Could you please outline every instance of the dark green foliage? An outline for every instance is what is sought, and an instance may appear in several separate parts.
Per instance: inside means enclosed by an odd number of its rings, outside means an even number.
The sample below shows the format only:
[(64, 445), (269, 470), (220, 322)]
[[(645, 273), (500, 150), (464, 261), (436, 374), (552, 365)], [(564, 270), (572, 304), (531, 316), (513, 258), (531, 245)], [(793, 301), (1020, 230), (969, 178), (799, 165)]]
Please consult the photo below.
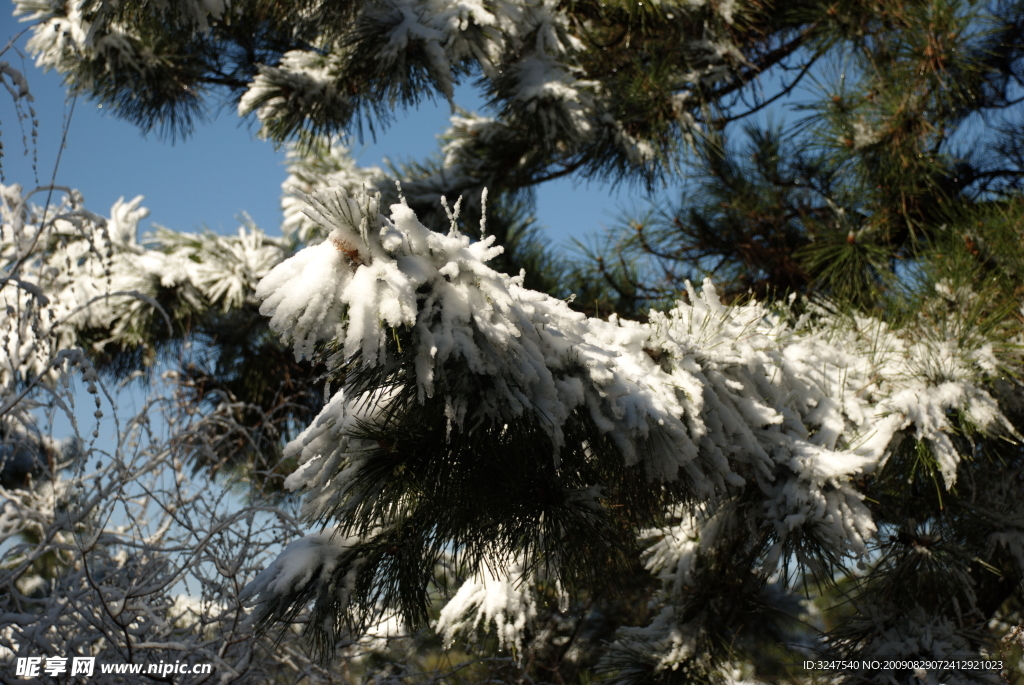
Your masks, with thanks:
[(760, 297), (796, 292), (819, 293), (862, 309), (881, 306), (907, 273), (922, 268), (957, 235), (975, 242), (973, 224), (987, 215), (990, 202), (1013, 198), (1024, 174), (1020, 164), (1017, 96), (1022, 79), (1020, 6), (1013, 3), (970, 4), (953, 2), (887, 3), (836, 3), (827, 12), (834, 24), (798, 53), (804, 65), (829, 54), (812, 72), (813, 99), (795, 106), (806, 115), (788, 127), (749, 125), (741, 132), (711, 132), (695, 146), (696, 173), (684, 189), (680, 206), (628, 222), (611, 243), (629, 268), (637, 259), (650, 265), (631, 277), (624, 267), (606, 268), (611, 283), (623, 293), (657, 304), (677, 290), (681, 280), (710, 274), (734, 295), (750, 291)]

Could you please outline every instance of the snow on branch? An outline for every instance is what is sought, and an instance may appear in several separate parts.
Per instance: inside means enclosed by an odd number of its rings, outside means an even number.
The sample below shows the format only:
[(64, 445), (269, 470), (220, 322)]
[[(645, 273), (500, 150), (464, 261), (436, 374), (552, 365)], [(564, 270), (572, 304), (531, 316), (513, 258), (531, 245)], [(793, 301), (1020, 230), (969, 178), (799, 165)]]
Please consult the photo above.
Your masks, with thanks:
[[(90, 680), (103, 685), (123, 682), (123, 675), (101, 672), (99, 664), (206, 664), (215, 675), (176, 674), (174, 682), (257, 684), (288, 676), (318, 685), (341, 682), (341, 678), (317, 662), (293, 630), (278, 638), (254, 638), (248, 626), (253, 612), (242, 597), (243, 586), (280, 551), (279, 541), (297, 537), (302, 528), (288, 512), (268, 504), (239, 502), (234, 483), (188, 477), (197, 472), (187, 450), (179, 449), (203, 437), (207, 420), (173, 382), (173, 373), (139, 382), (143, 371), (131, 375), (130, 413), (124, 387), (111, 387), (90, 359), (103, 345), (83, 349), (83, 341), (100, 329), (108, 344), (153, 338), (143, 327), (152, 323), (161, 335), (185, 335), (163, 329), (178, 313), (167, 290), (187, 286), (200, 307), (235, 310), (249, 303), (256, 280), (281, 259), (284, 250), (253, 227), (236, 237), (176, 234), (165, 229), (143, 244), (136, 239), (142, 199), (116, 203), (107, 219), (86, 210), (77, 191), (58, 188), (24, 192), (20, 186), (0, 186), (0, 323), (0, 651), (13, 674), (14, 659), (43, 656), (96, 658), (96, 671)], [(341, 644), (352, 657), (375, 649), (389, 636), (383, 633), (376, 644)], [(53, 200), (40, 208), (30, 200), (52, 190)]]
[(531, 591), (530, 582), (519, 563), (512, 566), (506, 574), (496, 577), (486, 569), (464, 583), (442, 609), (434, 628), (450, 645), (459, 634), (471, 634), (477, 630), (494, 628), (500, 648), (508, 648), (516, 652), (522, 652), (524, 631), (537, 614), (537, 602)]
[[(535, 421), (548, 434), (549, 457), (557, 473), (567, 438), (584, 419), (615, 446), (620, 464), (641, 466), (648, 481), (685, 484), (683, 507), (703, 501), (712, 522), (715, 502), (726, 502), (738, 492), (759, 493), (757, 525), (773, 542), (765, 564), (772, 569), (795, 545), (809, 543), (838, 557), (863, 555), (877, 527), (855, 481), (880, 470), (903, 440), (915, 439), (929, 450), (948, 488), (955, 483), (960, 455), (948, 436), (960, 420), (983, 432), (1013, 434), (984, 383), (996, 362), (990, 348), (973, 350), (926, 336), (909, 336), (873, 318), (843, 316), (811, 303), (800, 317), (789, 308), (754, 302), (731, 306), (722, 304), (710, 280), (699, 290), (688, 285), (685, 299), (666, 312), (651, 312), (648, 323), (586, 318), (558, 299), (523, 288), (522, 279), (495, 272), (486, 263), (501, 251), (491, 237), (474, 242), (454, 225), (447, 234), (427, 230), (403, 202), (382, 210), (378, 195), (325, 190), (310, 196), (307, 217), (321, 226), (328, 239), (280, 263), (256, 289), (273, 329), (292, 343), (297, 357), (327, 352), (328, 363), (359, 377), (359, 369), (395, 369), (410, 358), (410, 375), (381, 375), (383, 385), (354, 396), (343, 388), (286, 451), (300, 462), (287, 487), (306, 490), (305, 517), (317, 521), (360, 509), (338, 505), (360, 494), (352, 487), (366, 458), (381, 442), (366, 436), (367, 426), (387, 419), (410, 387), (420, 403), (442, 399), (451, 431), (471, 432), (475, 426)], [(465, 585), (438, 624), (449, 640), (460, 627), (494, 622), (504, 643), (517, 644), (529, 600), (506, 621), (483, 598), (486, 582)], [(701, 547), (714, 546), (714, 526), (686, 516), (678, 532), (682, 547), (652, 550), (651, 566), (670, 584), (682, 583), (699, 551), (687, 540), (702, 539)]]
[[(2, 186), (0, 264), (20, 275), (4, 280), (0, 294), (5, 304), (27, 313), (32, 302), (45, 309), (45, 316), (31, 318), (34, 334), (53, 341), (47, 360), (58, 350), (70, 347), (81, 332), (103, 331), (106, 337), (93, 344), (100, 350), (108, 344), (149, 346), (154, 337), (173, 335), (171, 319), (180, 319), (188, 312), (236, 309), (250, 302), (256, 283), (288, 254), (283, 242), (266, 236), (256, 227), (242, 228), (236, 237), (180, 233), (160, 228), (145, 242), (138, 241), (138, 223), (148, 215), (140, 196), (127, 203), (123, 198), (114, 203), (108, 220), (85, 209), (77, 192), (65, 192), (54, 206), (44, 208), (32, 204), (33, 196), (49, 190), (45, 188), (26, 193), (16, 185)], [(7, 358), (8, 364), (36, 375), (45, 363), (41, 346), (35, 343), (21, 348), (10, 346)], [(37, 357), (30, 368), (20, 349), (29, 350)], [(35, 292), (47, 294), (41, 300)], [(28, 329), (17, 334), (29, 335)]]

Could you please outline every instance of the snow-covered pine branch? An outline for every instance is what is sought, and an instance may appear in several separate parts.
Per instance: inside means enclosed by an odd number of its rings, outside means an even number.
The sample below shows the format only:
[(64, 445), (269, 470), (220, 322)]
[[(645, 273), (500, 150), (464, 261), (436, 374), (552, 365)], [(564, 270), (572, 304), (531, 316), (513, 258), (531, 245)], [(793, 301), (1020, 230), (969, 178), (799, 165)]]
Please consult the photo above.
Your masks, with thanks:
[[(315, 356), (328, 365), (336, 393), (314, 422), (285, 450), (300, 463), (287, 485), (305, 493), (305, 520), (337, 527), (339, 545), (321, 546), (315, 570), (266, 572), (247, 592), (258, 596), (262, 619), (284, 618), (307, 600), (314, 600), (312, 632), (346, 614), (352, 622), (332, 625), (357, 629), (384, 611), (422, 621), (434, 563), (452, 554), (471, 577), (510, 573), (515, 563), (524, 589), (539, 571), (573, 589), (592, 571), (596, 550), (611, 560), (629, 546), (621, 534), (639, 535), (673, 509), (694, 512), (665, 534), (700, 540), (700, 550), (713, 550), (728, 525), (746, 525), (763, 577), (784, 571), (789, 563), (813, 572), (863, 557), (878, 527), (857, 483), (880, 472), (906, 440), (925, 452), (945, 488), (954, 487), (964, 454), (949, 436), (961, 430), (1017, 438), (986, 386), (1004, 363), (991, 343), (964, 344), (921, 330), (893, 330), (877, 318), (843, 315), (813, 304), (799, 317), (794, 309), (753, 302), (725, 307), (709, 280), (666, 312), (651, 312), (649, 323), (586, 318), (555, 298), (523, 288), (521, 278), (502, 275), (486, 265), (501, 250), (490, 238), (474, 242), (460, 231), (454, 218), (447, 234), (427, 230), (404, 202), (383, 210), (376, 195), (327, 189), (310, 196), (307, 213), (328, 238), (275, 266), (256, 290), (273, 329), (293, 345), (296, 356)], [(442, 613), (446, 636), (462, 626), (496, 625), (503, 642), (519, 645), (529, 611), (498, 617), (493, 607), (529, 605), (494, 597), (462, 601), (465, 617)], [(667, 595), (694, 566), (693, 551), (666, 551), (652, 551), (652, 570), (665, 574)], [(474, 588), (508, 594), (507, 582), (474, 582)], [(614, 514), (626, 501), (631, 510), (628, 522)], [(273, 568), (292, 569), (287, 550)], [(663, 662), (668, 668), (688, 653), (685, 649)]]
[[(7, 275), (2, 292), (7, 304), (20, 311), (30, 311), (30, 300), (46, 314), (33, 319), (37, 335), (50, 341), (44, 346), (35, 342), (25, 348), (36, 355), (69, 347), (83, 335), (96, 334), (103, 336), (92, 341), (93, 351), (100, 352), (106, 345), (150, 347), (154, 340), (179, 335), (176, 324), (191, 314), (213, 310), (230, 311), (250, 303), (255, 284), (290, 252), (287, 242), (270, 238), (254, 227), (239, 230), (237, 237), (181, 233), (159, 229), (145, 243), (138, 243), (138, 223), (149, 211), (141, 207), (142, 198), (114, 203), (109, 220), (85, 209), (77, 192), (60, 189), (39, 188), (28, 193), (15, 185), (2, 187), (0, 260)], [(5, 358), (6, 373), (38, 375), (48, 361), (20, 359), (14, 346)], [(32, 202), (51, 193), (57, 198), (50, 205), (40, 206)]]
[[(0, 295), (11, 313), (0, 361), (0, 379), (6, 388), (0, 414), (31, 401), (35, 389), (46, 391), (69, 371), (68, 363), (81, 365), (91, 388), (102, 373), (122, 378), (148, 372), (170, 351), (178, 356), (177, 382), (196, 402), (207, 406), (205, 430), (193, 432), (194, 443), (187, 446), (197, 463), (219, 468), (249, 464), (254, 486), (278, 488), (288, 472), (279, 473), (280, 449), (296, 421), (307, 421), (322, 404), (317, 391), (301, 383), (310, 372), (295, 365), (272, 339), (258, 313), (254, 290), (260, 279), (294, 249), (294, 238), (273, 239), (251, 224), (242, 227), (235, 236), (183, 233), (160, 227), (140, 240), (137, 223), (147, 214), (139, 199), (116, 202), (108, 219), (85, 209), (77, 192), (59, 188), (26, 192), (16, 185), (3, 187), (0, 263), (5, 274)], [(225, 382), (223, 366), (258, 362), (235, 357), (234, 345), (243, 345), (266, 356), (260, 363), (262, 378), (253, 393)], [(270, 357), (282, 359), (285, 367), (270, 364)], [(195, 339), (200, 346), (185, 354)]]
[[(745, 54), (734, 40), (739, 21), (756, 9), (733, 2), (661, 2), (647, 5), (569, 5), (540, 0), (484, 2), (405, 0), (340, 4), (320, 2), (278, 3), (270, 14), (260, 14), (244, 3), (177, 3), (172, 6), (76, 0), (70, 3), (16, 2), (15, 14), (34, 25), (29, 47), (39, 67), (56, 70), (108, 103), (116, 113), (148, 128), (159, 127), (174, 134), (189, 130), (211, 90), (226, 87), (237, 101), (240, 116), (255, 115), (264, 135), (281, 142), (310, 134), (331, 136), (381, 128), (390, 121), (395, 104), (409, 106), (437, 96), (452, 102), (455, 86), (480, 72), (498, 116), (489, 133), (486, 155), (449, 171), (454, 179), (472, 176), (474, 186), (529, 185), (558, 165), (582, 165), (589, 174), (650, 176), (673, 166), (681, 144), (695, 133), (700, 109), (717, 89), (736, 90), (759, 68), (748, 60), (763, 56), (755, 49)], [(646, 114), (629, 103), (629, 79), (653, 75), (642, 63), (671, 56), (655, 90), (644, 96), (657, 102)], [(633, 43), (637, 64), (606, 51), (608, 46), (633, 40), (622, 31), (644, 38)], [(514, 179), (501, 160), (512, 153), (529, 161)], [(164, 41), (152, 43), (149, 32), (166, 28)], [(461, 189), (449, 186), (440, 190), (452, 194)]]

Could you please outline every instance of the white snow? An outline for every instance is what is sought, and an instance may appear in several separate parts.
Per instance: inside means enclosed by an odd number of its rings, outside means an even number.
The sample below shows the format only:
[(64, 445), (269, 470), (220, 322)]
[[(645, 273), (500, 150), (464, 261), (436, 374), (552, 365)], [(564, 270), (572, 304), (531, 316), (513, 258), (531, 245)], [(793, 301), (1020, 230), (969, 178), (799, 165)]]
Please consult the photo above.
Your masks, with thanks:
[[(752, 480), (765, 495), (758, 525), (771, 531), (778, 543), (766, 564), (778, 564), (783, 543), (794, 536), (810, 537), (839, 556), (862, 556), (877, 527), (854, 481), (884, 466), (892, 446), (911, 431), (931, 449), (948, 487), (954, 483), (959, 456), (948, 437), (950, 411), (958, 411), (982, 431), (1011, 431), (980, 381), (998, 359), (991, 348), (970, 349), (915, 334), (908, 340), (873, 318), (844, 319), (816, 306), (798, 322), (757, 302), (726, 307), (709, 281), (666, 313), (651, 312), (649, 323), (588, 319), (559, 300), (522, 288), (522, 280), (492, 271), (485, 263), (500, 251), (491, 238), (474, 242), (454, 228), (446, 235), (427, 230), (405, 204), (393, 205), (385, 217), (373, 196), (326, 191), (310, 197), (309, 214), (330, 237), (277, 266), (257, 289), (274, 329), (293, 342), (297, 355), (310, 354), (318, 342), (338, 341), (346, 357), (370, 365), (391, 363), (384, 342), (393, 327), (411, 333), (417, 362), (415, 381), (421, 401), (439, 392), (438, 376), (462, 373), (491, 378), (481, 401), (470, 405), (461, 396), (444, 396), (452, 422), (466, 426), (484, 416), (509, 423), (529, 413), (539, 417), (551, 436), (555, 467), (564, 441), (562, 429), (574, 410), (582, 407), (618, 447), (625, 464), (642, 463), (652, 480), (684, 479), (711, 498)], [(303, 514), (313, 520), (347, 502), (349, 479), (368, 445), (347, 436), (350, 428), (386, 407), (395, 388), (382, 388), (372, 397), (335, 396), (311, 427), (287, 448), (301, 463), (287, 485), (306, 492)], [(525, 580), (477, 574), (445, 608), (437, 628), (447, 638), (490, 625), (504, 644), (518, 646), (533, 611)], [(648, 554), (648, 565), (670, 589), (684, 586), (701, 549), (712, 544), (721, 518), (712, 509), (666, 530)], [(663, 637), (666, 665), (686, 657), (692, 637), (677, 625)]]
[(434, 627), (447, 644), (451, 644), (457, 635), (471, 636), (480, 629), (493, 629), (500, 648), (512, 649), (516, 652), (521, 652), (524, 632), (537, 614), (536, 600), (531, 591), (531, 582), (524, 575), (521, 562), (511, 566), (496, 577), (489, 569), (482, 569), (472, 578), (466, 581), (442, 609)]

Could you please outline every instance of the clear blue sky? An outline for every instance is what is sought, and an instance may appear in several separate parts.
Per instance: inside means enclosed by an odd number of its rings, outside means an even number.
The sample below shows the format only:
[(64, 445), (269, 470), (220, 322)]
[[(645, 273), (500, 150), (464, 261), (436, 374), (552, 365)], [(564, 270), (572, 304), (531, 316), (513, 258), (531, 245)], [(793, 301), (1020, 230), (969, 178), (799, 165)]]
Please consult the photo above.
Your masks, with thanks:
[[(108, 115), (83, 97), (76, 104), (56, 182), (80, 189), (90, 210), (106, 215), (117, 198), (145, 195), (144, 205), (152, 211), (142, 228), (148, 231), (152, 221), (176, 230), (195, 230), (206, 226), (218, 232), (234, 232), (238, 224), (235, 217), (244, 210), (264, 229), (276, 233), (280, 219), (279, 205), (280, 185), (285, 178), (284, 153), (256, 138), (252, 129), (231, 109), (224, 109), (212, 123), (199, 124), (190, 139), (173, 144), (152, 134), (144, 137), (136, 127)], [(607, 185), (563, 179), (543, 186), (538, 192), (537, 217), (556, 244), (568, 243), (572, 237), (582, 238), (612, 223), (622, 204), (630, 204), (628, 190), (617, 192)], [(367, 145), (352, 144), (362, 165), (376, 165), (386, 156), (396, 160), (423, 158), (437, 150), (436, 136), (446, 128), (450, 109), (444, 101), (405, 113), (395, 125)], [(27, 54), (24, 60), (12, 49), (1, 57), (28, 77), (39, 122), (37, 177), (40, 183), (49, 182), (57, 154), (64, 116), (69, 109), (59, 75), (38, 71)], [(0, 96), (0, 133), (4, 147), (3, 170), (7, 183), (35, 186), (31, 151), (24, 157), (21, 135), (9, 96)], [(6, 11), (0, 13), (0, 46), (24, 27)], [(472, 92), (464, 89), (459, 95), (460, 105), (469, 109), (480, 106)]]

